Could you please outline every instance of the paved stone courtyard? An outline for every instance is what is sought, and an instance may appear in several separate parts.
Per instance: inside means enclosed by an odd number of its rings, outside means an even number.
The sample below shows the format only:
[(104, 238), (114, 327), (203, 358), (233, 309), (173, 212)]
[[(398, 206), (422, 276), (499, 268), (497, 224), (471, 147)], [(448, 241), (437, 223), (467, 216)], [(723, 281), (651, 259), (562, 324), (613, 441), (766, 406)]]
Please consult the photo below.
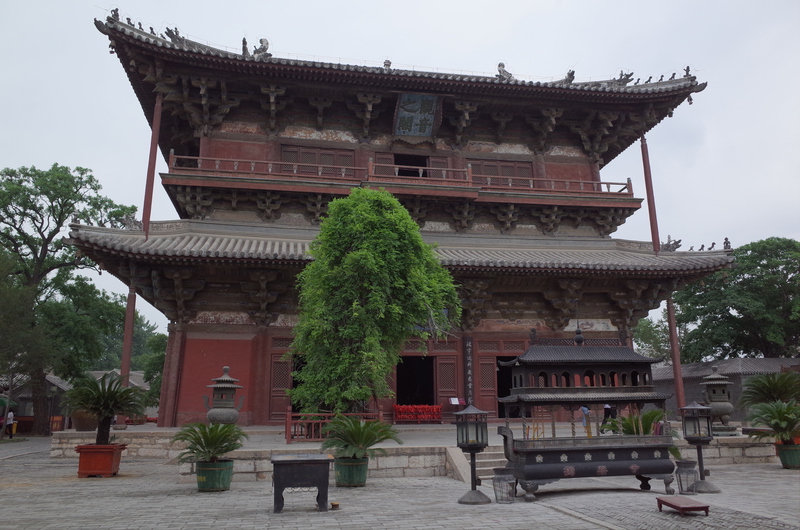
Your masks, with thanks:
[[(519, 496), (514, 504), (469, 506), (456, 503), (470, 486), (446, 477), (406, 478), (369, 478), (366, 488), (331, 488), (328, 501), (340, 503), (340, 510), (320, 513), (314, 509), (315, 491), (287, 492), (283, 514), (272, 514), (272, 490), (270, 482), (234, 482), (230, 492), (198, 493), (193, 484), (179, 481), (178, 467), (162, 460), (125, 458), (118, 477), (78, 479), (75, 459), (53, 459), (45, 452), (9, 455), (0, 451), (0, 501), (4, 507), (0, 529), (152, 529), (215, 528), (236, 529), (259, 528), (304, 529), (523, 529), (540, 528), (577, 529), (704, 529), (709, 528), (800, 529), (800, 472), (782, 469), (776, 464), (728, 465), (712, 467), (709, 479), (723, 490), (721, 494), (696, 497), (711, 506), (710, 516), (694, 513), (682, 517), (668, 508), (658, 512), (655, 497), (663, 494), (663, 482), (653, 481), (653, 491), (639, 491), (637, 480), (631, 476), (565, 480), (540, 487), (535, 503), (526, 503)], [(491, 485), (484, 484), (480, 489), (493, 499)]]

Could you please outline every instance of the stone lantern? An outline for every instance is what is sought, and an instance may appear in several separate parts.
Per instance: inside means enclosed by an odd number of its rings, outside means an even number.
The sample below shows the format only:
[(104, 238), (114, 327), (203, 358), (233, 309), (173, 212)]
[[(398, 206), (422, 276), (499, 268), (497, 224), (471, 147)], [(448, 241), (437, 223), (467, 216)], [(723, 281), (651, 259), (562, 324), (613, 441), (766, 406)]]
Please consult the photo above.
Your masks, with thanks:
[[(734, 406), (730, 401), (730, 386), (734, 384), (728, 380), (728, 377), (718, 373), (718, 367), (714, 365), (712, 374), (703, 378), (704, 381), (699, 384), (703, 387), (703, 394), (706, 405), (711, 408), (712, 427), (714, 436), (733, 436), (737, 434), (737, 428), (728, 424), (731, 415), (734, 410)], [(716, 420), (722, 425), (713, 424)]]
[(209, 407), (207, 396), (203, 396), (205, 405), (207, 409), (207, 419), (209, 423), (224, 424), (235, 424), (239, 416), (238, 412), (241, 408), (244, 400), (244, 396), (241, 397), (238, 407), (236, 405), (236, 389), (243, 388), (241, 385), (236, 384), (239, 380), (231, 377), (228, 375), (230, 368), (225, 366), (221, 377), (211, 379), (215, 383), (206, 387), (212, 388), (212, 398), (211, 407)]

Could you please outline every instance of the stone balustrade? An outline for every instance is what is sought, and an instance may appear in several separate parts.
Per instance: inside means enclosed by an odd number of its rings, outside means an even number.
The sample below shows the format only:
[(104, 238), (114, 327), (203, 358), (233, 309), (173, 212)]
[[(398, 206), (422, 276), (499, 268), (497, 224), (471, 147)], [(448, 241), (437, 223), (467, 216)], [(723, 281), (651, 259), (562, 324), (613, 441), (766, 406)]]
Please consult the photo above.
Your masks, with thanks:
[[(396, 477), (449, 476), (469, 480), (467, 460), (459, 450), (451, 447), (421, 447), (400, 446), (386, 448), (386, 455), (369, 459), (369, 477)], [(703, 447), (704, 464), (707, 468), (716, 465), (758, 463), (778, 463), (774, 445), (740, 436), (716, 439), (708, 446)], [(169, 431), (113, 431), (114, 441), (128, 444), (122, 457), (164, 459), (177, 465), (177, 457), (184, 445), (178, 443), (172, 444), (171, 439), (177, 429)], [(242, 449), (229, 453), (234, 462), (235, 481), (249, 481), (272, 480), (272, 466), (270, 459), (273, 454), (293, 454), (305, 452), (318, 452), (287, 445), (285, 449), (266, 449), (262, 450)], [(93, 443), (96, 435), (91, 432), (64, 431), (53, 433), (51, 448), (51, 458), (76, 458), (75, 445)], [(675, 440), (685, 459), (696, 459), (696, 449), (682, 440)], [(194, 464), (179, 464), (179, 472), (183, 481), (194, 481)], [(502, 448), (498, 446), (496, 450), (502, 453)]]

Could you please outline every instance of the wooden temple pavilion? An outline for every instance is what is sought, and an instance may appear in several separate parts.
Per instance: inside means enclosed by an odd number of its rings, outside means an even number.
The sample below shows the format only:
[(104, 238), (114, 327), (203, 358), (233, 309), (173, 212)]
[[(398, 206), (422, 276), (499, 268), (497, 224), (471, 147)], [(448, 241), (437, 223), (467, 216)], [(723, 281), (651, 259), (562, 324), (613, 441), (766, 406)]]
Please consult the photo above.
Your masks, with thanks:
[(177, 219), (150, 222), (146, 202), (144, 225), (134, 222), (122, 229), (72, 224), (69, 241), (169, 318), (169, 339), (158, 424), (169, 427), (204, 418), (204, 386), (225, 364), (241, 382), (246, 399), (238, 421), (249, 426), (283, 422), (289, 403), (284, 391), (292, 386), (291, 367), (283, 358), (291, 343), (297, 303), (295, 277), (310, 259), (306, 251), (331, 200), (360, 185), (387, 189), (403, 203), (460, 287), (464, 309), (462, 325), (447, 340), (431, 343), (426, 357), (411, 343), (391, 383), (397, 395), (381, 405), (441, 405), (445, 418), (460, 408), (450, 398), (466, 399), (494, 416), (500, 414), (498, 398), (511, 390), (511, 368), (497, 364), (518, 357), (529, 347), (529, 329), (554, 339), (571, 336), (578, 322), (588, 338), (630, 347), (630, 328), (683, 284), (731, 265), (729, 252), (653, 252), (652, 243), (615, 240), (609, 236), (641, 206), (630, 183), (602, 181), (601, 169), (705, 86), (688, 73), (660, 82), (633, 86), (630, 75), (592, 83), (575, 82), (573, 71), (557, 82), (519, 81), (506, 72), (487, 77), (396, 69), (388, 62), (379, 68), (272, 57), (265, 44), (252, 50), (243, 42), (241, 54), (217, 49), (184, 38), (176, 28), (160, 36), (124, 21), (116, 13), (95, 25), (107, 37), (153, 130), (153, 141), (169, 164), (160, 182), (176, 208)]

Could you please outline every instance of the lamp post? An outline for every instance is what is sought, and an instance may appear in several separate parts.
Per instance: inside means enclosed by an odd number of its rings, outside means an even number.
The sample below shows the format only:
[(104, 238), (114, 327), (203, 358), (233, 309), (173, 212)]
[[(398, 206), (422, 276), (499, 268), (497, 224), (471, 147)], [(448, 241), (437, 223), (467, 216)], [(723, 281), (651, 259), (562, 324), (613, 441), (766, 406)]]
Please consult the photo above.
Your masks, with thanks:
[(682, 427), (684, 438), (688, 443), (696, 446), (699, 471), (699, 479), (696, 483), (694, 488), (696, 493), (718, 493), (722, 490), (705, 480), (705, 472), (703, 464), (702, 446), (707, 445), (713, 440), (711, 412), (711, 407), (701, 405), (696, 402), (692, 402), (691, 404), (679, 409), (682, 417)]
[(476, 454), (482, 452), (488, 445), (488, 430), (487, 419), (488, 413), (480, 410), (470, 404), (465, 410), (453, 414), (456, 418), (457, 446), (465, 453), (470, 454), (471, 479), (471, 490), (459, 499), (457, 503), (475, 505), (492, 503), (490, 499), (482, 492), (476, 489), (478, 482), (476, 472)]

